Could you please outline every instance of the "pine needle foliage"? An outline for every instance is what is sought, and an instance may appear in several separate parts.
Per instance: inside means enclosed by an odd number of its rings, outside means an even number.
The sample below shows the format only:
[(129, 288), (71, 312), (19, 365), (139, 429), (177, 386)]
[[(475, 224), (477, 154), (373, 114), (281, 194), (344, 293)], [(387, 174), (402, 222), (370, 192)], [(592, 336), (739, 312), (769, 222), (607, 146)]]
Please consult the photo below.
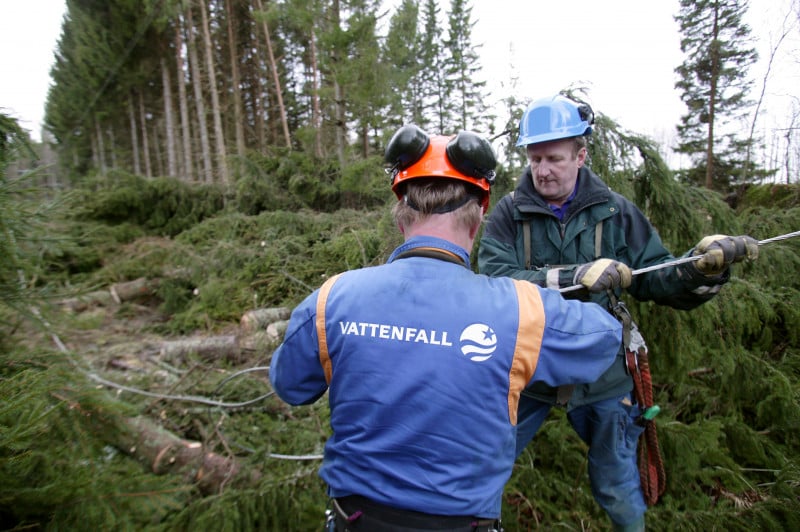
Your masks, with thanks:
[[(391, 222), (390, 203), (370, 183), (367, 167), (358, 167), (333, 197), (315, 193), (328, 185), (324, 180), (280, 206), (274, 204), (290, 182), (263, 182), (263, 199), (244, 203), (245, 187), (226, 198), (224, 191), (202, 188), (208, 198), (184, 184), (118, 175), (117, 191), (101, 186), (83, 194), (83, 211), (60, 230), (87, 237), (62, 249), (63, 265), (43, 278), (87, 288), (144, 277), (160, 281), (156, 293), (138, 304), (84, 316), (53, 314), (52, 325), (82, 351), (68, 355), (52, 350), (52, 339), (22, 326), (6, 339), (0, 373), (0, 521), (4, 528), (154, 530), (313, 530), (321, 527), (328, 502), (317, 459), (330, 432), (327, 402), (289, 408), (273, 396), (251, 407), (230, 409), (150, 397), (98, 387), (91, 375), (155, 392), (241, 402), (269, 391), (264, 372), (235, 374), (240, 370), (269, 365), (270, 348), (253, 349), (240, 361), (209, 361), (193, 355), (155, 371), (115, 369), (109, 362), (130, 352), (134, 341), (146, 346), (165, 337), (229, 330), (244, 312), (252, 308), (295, 305), (329, 276), (347, 269), (382, 264), (401, 238)], [(667, 472), (667, 492), (648, 513), (648, 530), (794, 530), (800, 526), (800, 290), (800, 238), (762, 245), (758, 262), (734, 264), (731, 280), (714, 300), (689, 312), (627, 301), (649, 346), (657, 404), (663, 408), (656, 421)], [(677, 182), (649, 140), (623, 130), (608, 120), (592, 142), (592, 166), (613, 188), (634, 200), (654, 222), (667, 247), (680, 257), (707, 233), (748, 234), (763, 240), (800, 229), (800, 198), (797, 187), (749, 186), (733, 208), (719, 194)], [(588, 489), (586, 447), (570, 427), (562, 410), (554, 410), (516, 464), (503, 498), (503, 523), (506, 530), (610, 530), (609, 523)], [(158, 475), (106, 441), (109, 425), (120, 416), (148, 416), (179, 437), (195, 441), (261, 475), (208, 494), (176, 475)], [(160, 316), (119, 338), (119, 324), (149, 309)], [(337, 208), (312, 209), (308, 203), (335, 197)], [(369, 208), (340, 208), (347, 201), (378, 204)], [(312, 458), (286, 461), (282, 455)], [(147, 355), (132, 360), (147, 365)], [(264, 177), (280, 174), (270, 167)], [(155, 198), (154, 189), (170, 199)]]
[(10, 176), (11, 164), (23, 156), (35, 156), (28, 136), (20, 127), (16, 120), (0, 112), (0, 344), (9, 330), (14, 329), (21, 319), (39, 321), (38, 315), (31, 310), (33, 306), (42, 304), (57, 294), (64, 294), (60, 287), (47, 284), (51, 265), (47, 257), (58, 252), (67, 243), (67, 239), (56, 235), (56, 228), (62, 215), (61, 199), (48, 197), (36, 185), (40, 170), (25, 170)]
[(218, 187), (206, 185), (191, 185), (175, 179), (161, 178), (149, 179), (119, 171), (114, 171), (95, 182), (87, 184), (83, 194), (77, 197), (74, 208), (76, 218), (98, 221), (113, 225), (125, 222), (139, 225), (150, 233), (165, 236), (174, 236), (220, 211), (224, 206), (222, 190)]

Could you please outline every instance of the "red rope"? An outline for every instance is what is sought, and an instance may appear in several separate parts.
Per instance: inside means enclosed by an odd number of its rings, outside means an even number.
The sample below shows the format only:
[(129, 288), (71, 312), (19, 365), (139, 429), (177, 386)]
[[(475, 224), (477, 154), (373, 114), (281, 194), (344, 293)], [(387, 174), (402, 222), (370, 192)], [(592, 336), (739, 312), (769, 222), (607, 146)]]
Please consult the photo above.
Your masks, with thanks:
[[(663, 460), (658, 441), (655, 421), (641, 418), (645, 425), (645, 429), (639, 439), (638, 452), (638, 461), (641, 483), (646, 503), (650, 506), (654, 505), (665, 491), (666, 485), (666, 478)], [(633, 377), (635, 398), (643, 412), (653, 406), (653, 390), (648, 358), (646, 349), (642, 348), (637, 354), (627, 349), (626, 352), (628, 366)]]

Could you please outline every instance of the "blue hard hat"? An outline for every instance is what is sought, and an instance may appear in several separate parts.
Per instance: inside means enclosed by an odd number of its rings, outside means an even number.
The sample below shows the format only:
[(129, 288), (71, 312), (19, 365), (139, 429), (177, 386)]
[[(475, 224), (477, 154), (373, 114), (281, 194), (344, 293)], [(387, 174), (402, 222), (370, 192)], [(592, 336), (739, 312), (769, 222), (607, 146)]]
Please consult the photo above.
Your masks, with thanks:
[(591, 134), (594, 117), (593, 111), (588, 104), (576, 102), (560, 95), (535, 100), (526, 109), (520, 121), (519, 134), (516, 146), (524, 146), (554, 140), (587, 135)]

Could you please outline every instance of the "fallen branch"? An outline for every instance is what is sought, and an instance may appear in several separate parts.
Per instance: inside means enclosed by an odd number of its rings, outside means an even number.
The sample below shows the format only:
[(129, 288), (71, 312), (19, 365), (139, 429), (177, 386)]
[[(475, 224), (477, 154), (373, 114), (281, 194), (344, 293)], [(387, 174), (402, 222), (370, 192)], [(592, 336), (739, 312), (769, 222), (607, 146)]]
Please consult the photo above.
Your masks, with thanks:
[(702, 367), (687, 371), (687, 375), (691, 377), (696, 377), (715, 373), (715, 369), (712, 367)]

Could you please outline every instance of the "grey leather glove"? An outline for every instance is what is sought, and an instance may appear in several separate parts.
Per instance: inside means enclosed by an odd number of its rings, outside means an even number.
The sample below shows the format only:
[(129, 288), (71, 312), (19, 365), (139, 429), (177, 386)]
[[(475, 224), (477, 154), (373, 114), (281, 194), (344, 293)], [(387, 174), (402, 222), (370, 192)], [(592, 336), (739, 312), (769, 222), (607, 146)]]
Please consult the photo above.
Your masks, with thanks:
[(709, 235), (705, 237), (696, 245), (692, 255), (704, 255), (701, 259), (697, 260), (694, 264), (698, 271), (708, 276), (718, 275), (725, 271), (732, 263), (739, 262), (746, 259), (751, 260), (757, 259), (759, 252), (758, 242), (750, 236)]
[(583, 285), (590, 292), (603, 292), (609, 289), (626, 288), (630, 286), (632, 279), (632, 273), (629, 267), (623, 263), (611, 259), (601, 258), (590, 263), (584, 264), (577, 268), (575, 273), (573, 283)]

